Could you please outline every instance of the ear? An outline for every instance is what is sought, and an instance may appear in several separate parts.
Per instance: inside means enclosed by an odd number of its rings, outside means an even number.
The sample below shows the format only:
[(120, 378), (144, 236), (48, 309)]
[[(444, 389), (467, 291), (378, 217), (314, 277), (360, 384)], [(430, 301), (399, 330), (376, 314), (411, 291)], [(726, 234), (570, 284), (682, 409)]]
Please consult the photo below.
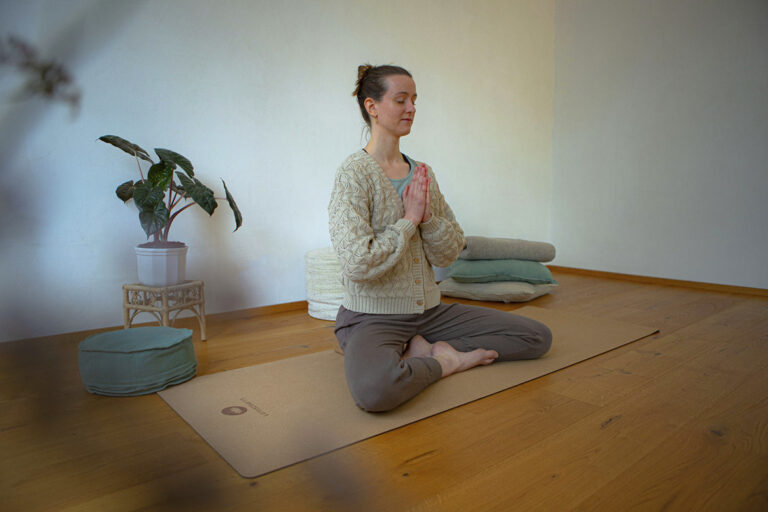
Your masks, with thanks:
[(371, 98), (366, 98), (364, 101), (364, 106), (367, 112), (371, 118), (375, 117), (377, 116), (377, 112), (375, 104), (375, 101)]

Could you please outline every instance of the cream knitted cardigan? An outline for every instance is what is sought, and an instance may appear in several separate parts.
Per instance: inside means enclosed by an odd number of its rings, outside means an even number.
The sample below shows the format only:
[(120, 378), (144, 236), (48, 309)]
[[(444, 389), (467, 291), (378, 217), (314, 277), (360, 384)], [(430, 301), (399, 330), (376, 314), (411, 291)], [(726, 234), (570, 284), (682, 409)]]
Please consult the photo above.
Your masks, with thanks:
[(329, 226), (331, 241), (342, 268), (341, 279), (345, 290), (343, 307), (356, 312), (380, 314), (407, 314), (420, 313), (439, 304), (440, 295), (430, 263), (442, 267), (449, 266), (465, 246), (465, 237), (450, 208), (441, 194), (432, 170), (428, 166), (432, 217), (428, 222), (416, 226), (404, 217), (405, 212), (402, 199), (378, 163), (365, 151), (360, 150), (347, 158), (337, 171), (329, 205)]

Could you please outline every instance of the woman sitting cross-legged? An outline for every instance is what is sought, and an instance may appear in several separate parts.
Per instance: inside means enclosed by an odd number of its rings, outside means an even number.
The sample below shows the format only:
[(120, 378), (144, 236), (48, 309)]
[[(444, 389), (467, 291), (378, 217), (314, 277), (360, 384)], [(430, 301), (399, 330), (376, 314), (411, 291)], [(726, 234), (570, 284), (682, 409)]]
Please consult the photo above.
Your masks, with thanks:
[(357, 405), (367, 411), (389, 411), (410, 399), (441, 378), (478, 366), (503, 361), (538, 358), (548, 351), (552, 338), (550, 330), (543, 324), (519, 315), (477, 306), (441, 303), (431, 265), (447, 267), (456, 259), (465, 245), (464, 234), (440, 191), (432, 169), (399, 152), (399, 139), (410, 133), (415, 114), (416, 86), (409, 72), (399, 66), (359, 66), (356, 95), (363, 119), (370, 128), (370, 138), (365, 148), (350, 155), (337, 171), (329, 205), (329, 226), (332, 243), (342, 268), (344, 299), (337, 316), (335, 332), (344, 354), (348, 386)]

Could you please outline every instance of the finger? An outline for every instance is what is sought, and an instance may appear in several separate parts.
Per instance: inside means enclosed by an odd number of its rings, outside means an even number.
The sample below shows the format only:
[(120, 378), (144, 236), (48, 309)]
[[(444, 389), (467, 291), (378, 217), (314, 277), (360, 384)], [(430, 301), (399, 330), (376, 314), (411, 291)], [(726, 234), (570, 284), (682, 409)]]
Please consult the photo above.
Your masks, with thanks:
[(421, 185), (422, 188), (425, 194), (428, 192), (429, 188), (429, 179), (425, 177), (421, 177), (420, 181)]
[(418, 189), (420, 194), (423, 195), (427, 193), (428, 189), (426, 180), (422, 177), (419, 181)]
[(421, 180), (420, 176), (416, 175), (414, 175), (409, 186), (414, 192), (420, 194), (424, 192), (421, 190), (422, 186)]

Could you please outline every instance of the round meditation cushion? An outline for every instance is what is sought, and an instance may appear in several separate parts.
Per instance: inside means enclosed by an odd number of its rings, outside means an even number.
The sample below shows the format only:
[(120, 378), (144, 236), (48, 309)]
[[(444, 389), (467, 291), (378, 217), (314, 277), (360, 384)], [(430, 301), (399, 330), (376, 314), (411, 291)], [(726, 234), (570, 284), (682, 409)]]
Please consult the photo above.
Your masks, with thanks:
[(305, 274), (305, 281), (309, 315), (316, 318), (327, 320), (335, 320), (339, 308), (343, 299), (344, 290), (341, 280), (342, 269), (333, 248), (327, 247), (307, 252), (305, 258), (306, 267)]
[(112, 396), (133, 396), (153, 393), (188, 380), (196, 375), (197, 364), (192, 339), (193, 330), (167, 327), (151, 326), (112, 331), (90, 336), (80, 343), (78, 361), (82, 380), (88, 392)]

